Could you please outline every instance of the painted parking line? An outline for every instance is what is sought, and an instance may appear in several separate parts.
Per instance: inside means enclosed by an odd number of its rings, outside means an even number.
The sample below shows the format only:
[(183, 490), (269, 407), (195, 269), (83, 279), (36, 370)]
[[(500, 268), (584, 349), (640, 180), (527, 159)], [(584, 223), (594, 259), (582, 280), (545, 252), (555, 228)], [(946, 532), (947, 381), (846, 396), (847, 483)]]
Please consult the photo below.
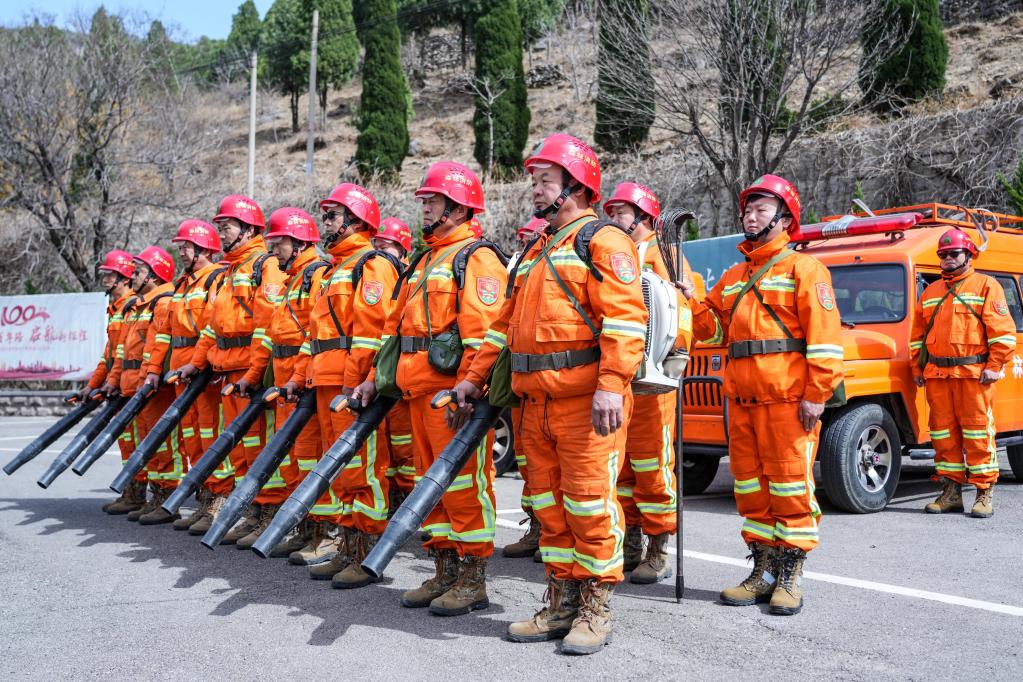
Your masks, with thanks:
[[(810, 571), (805, 571), (803, 576), (808, 579), (878, 592), (925, 600), (1019, 617), (1023, 617), (1023, 607), (1001, 604), (912, 588)], [(690, 550), (683, 550), (683, 557), (740, 567), (749, 567), (748, 561), (740, 559)], [(508, 528), (519, 529), (518, 524), (504, 519), (497, 519), (497, 525)], [(669, 547), (668, 552), (673, 555), (677, 552), (673, 547)]]

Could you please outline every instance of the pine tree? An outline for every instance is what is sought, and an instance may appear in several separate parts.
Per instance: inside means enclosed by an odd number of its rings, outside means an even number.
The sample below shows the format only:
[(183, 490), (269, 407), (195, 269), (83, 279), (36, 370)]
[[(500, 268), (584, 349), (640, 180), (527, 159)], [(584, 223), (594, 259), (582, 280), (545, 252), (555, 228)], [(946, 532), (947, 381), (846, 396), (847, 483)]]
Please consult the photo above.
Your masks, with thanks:
[(1023, 159), (1021, 159), (1016, 167), (1014, 175), (1011, 181), (1001, 172), (998, 173), (998, 178), (1004, 189), (1008, 197), (1010, 204), (1016, 215), (1023, 216)]
[(227, 39), (227, 47), (229, 51), (234, 52), (239, 56), (248, 57), (253, 50), (258, 50), (261, 41), (262, 27), (259, 12), (253, 0), (245, 0), (238, 8), (237, 12), (233, 15), (231, 29)]
[(518, 9), (523, 37), (523, 46), (527, 49), (550, 31), (564, 10), (565, 0), (518, 0)]
[(522, 60), (522, 37), (516, 0), (491, 0), (475, 24), (476, 45), (475, 68), (476, 107), (473, 119), (475, 134), (474, 156), (486, 172), (515, 172), (521, 170), (522, 154), (528, 136), (530, 117)]
[(365, 177), (377, 173), (392, 175), (399, 171), (408, 149), (407, 108), (406, 102), (408, 90), (400, 60), (400, 34), (397, 22), (390, 18), (396, 15), (396, 0), (359, 0), (362, 4), (360, 10), (365, 16), (380, 17), (379, 21), (364, 30), (362, 36), (365, 53), (362, 75), (362, 91), (357, 125), (360, 132), (357, 140), (356, 161), (361, 175)]
[(948, 58), (948, 48), (941, 19), (939, 0), (888, 0), (885, 11), (878, 13), (876, 21), (864, 27), (861, 41), (866, 45), (877, 45), (888, 39), (894, 33), (905, 36), (905, 41), (885, 59), (872, 65), (861, 64), (860, 85), (866, 101), (881, 110), (895, 110), (905, 105), (942, 92), (945, 85), (945, 75)]
[[(606, 149), (618, 152), (634, 150), (647, 138), (654, 114), (653, 90), (654, 86), (650, 63), (647, 12), (647, 0), (604, 0), (599, 31), (598, 66), (598, 94), (596, 109), (595, 141)], [(626, 78), (629, 85), (623, 85)]]

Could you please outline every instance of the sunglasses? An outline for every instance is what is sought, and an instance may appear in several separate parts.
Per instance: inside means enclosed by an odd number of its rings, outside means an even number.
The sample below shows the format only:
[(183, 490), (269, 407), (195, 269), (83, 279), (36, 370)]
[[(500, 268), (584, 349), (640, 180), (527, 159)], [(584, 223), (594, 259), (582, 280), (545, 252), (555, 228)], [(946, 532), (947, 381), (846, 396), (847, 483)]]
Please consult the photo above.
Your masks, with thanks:
[(964, 249), (955, 249), (953, 250), (948, 250), (940, 252), (938, 255), (940, 259), (950, 258), (957, 259), (968, 252)]

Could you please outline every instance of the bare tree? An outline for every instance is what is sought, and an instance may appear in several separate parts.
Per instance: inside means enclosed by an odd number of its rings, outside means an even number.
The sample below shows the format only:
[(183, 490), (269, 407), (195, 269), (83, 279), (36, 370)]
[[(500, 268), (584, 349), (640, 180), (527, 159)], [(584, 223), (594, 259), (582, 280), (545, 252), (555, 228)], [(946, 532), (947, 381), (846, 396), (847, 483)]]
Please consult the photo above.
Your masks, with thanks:
[[(906, 39), (892, 32), (876, 44), (862, 46), (858, 39), (863, 26), (874, 19), (888, 0), (841, 2), (834, 0), (661, 0), (650, 3), (655, 47), (651, 51), (654, 85), (653, 111), (621, 111), (621, 117), (652, 116), (653, 126), (669, 132), (706, 159), (719, 180), (734, 196), (758, 175), (777, 170), (797, 139), (825, 128), (836, 118), (858, 106), (859, 94), (857, 79), (861, 62), (870, 65), (888, 54)], [(650, 86), (621, 69), (607, 76), (626, 101), (643, 101), (642, 97), (630, 96), (630, 89)], [(623, 21), (604, 10), (600, 21)]]
[(487, 175), (492, 175), (495, 170), (494, 106), (497, 101), (508, 89), (507, 84), (515, 77), (511, 72), (501, 73), (494, 77), (474, 78), (467, 83), (467, 89), (480, 101), (483, 115), (486, 120), (488, 128), (488, 148), (487, 163), (484, 170)]
[(62, 264), (78, 287), (89, 288), (95, 284), (94, 265), (109, 248), (144, 242), (182, 217), (181, 212), (199, 201), (217, 169), (206, 166), (209, 153), (219, 145), (214, 121), (201, 120), (190, 85), (170, 81), (152, 68), (158, 62), (149, 52), (151, 45), (134, 37), (122, 18), (98, 12), (92, 21), (79, 19), (67, 32), (39, 19), (29, 26), (0, 33), (0, 159), (1, 208), (12, 210), (16, 216), (30, 215), (36, 228), (21, 236), (26, 249), (39, 249)]

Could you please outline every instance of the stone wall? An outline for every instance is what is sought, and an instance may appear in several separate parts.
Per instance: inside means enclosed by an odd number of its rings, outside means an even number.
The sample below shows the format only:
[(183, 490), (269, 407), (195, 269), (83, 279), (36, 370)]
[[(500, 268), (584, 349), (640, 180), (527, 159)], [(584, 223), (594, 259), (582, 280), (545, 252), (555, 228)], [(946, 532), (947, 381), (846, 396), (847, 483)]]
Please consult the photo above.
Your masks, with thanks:
[(61, 416), (67, 413), (69, 406), (63, 401), (64, 391), (30, 391), (18, 392), (0, 391), (0, 417), (18, 416), (23, 417)]

